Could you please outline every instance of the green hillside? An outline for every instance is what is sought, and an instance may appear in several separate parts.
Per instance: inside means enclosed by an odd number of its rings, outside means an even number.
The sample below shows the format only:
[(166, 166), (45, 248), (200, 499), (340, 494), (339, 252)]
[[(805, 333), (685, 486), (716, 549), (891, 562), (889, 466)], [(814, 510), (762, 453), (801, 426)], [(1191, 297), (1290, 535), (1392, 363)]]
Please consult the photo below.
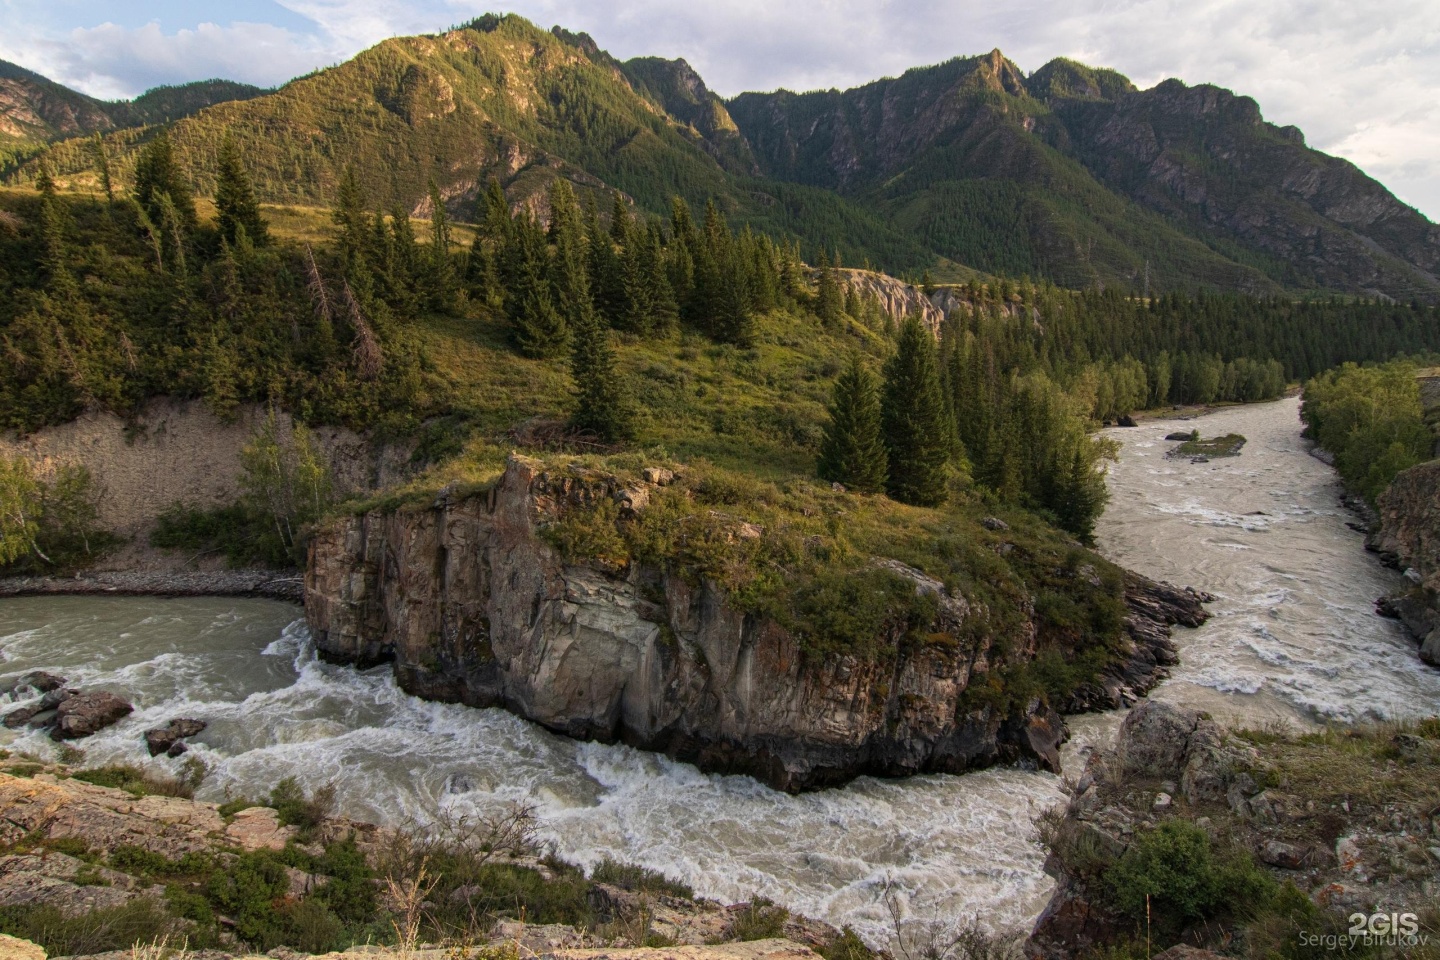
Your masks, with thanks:
[(220, 102), (253, 98), (267, 92), (260, 87), (218, 79), (155, 88), (130, 101), (102, 101), (74, 91), (15, 64), (0, 60), (0, 148), (8, 148), (13, 154), (32, 149), (48, 141), (119, 128), (171, 122)]
[(948, 257), (986, 271), (1039, 274), (1069, 286), (1118, 284), (1126, 288), (1239, 290), (1255, 293), (1328, 290), (1435, 301), (1440, 295), (1440, 230), (1349, 163), (1308, 149), (1298, 131), (1265, 123), (1253, 101), (1213, 86), (1188, 87), (1174, 80), (1142, 92), (1117, 72), (1057, 59), (1027, 78), (997, 50), (986, 56), (957, 59), (843, 92), (745, 93), (726, 104), (766, 175), (837, 190)]
[[(662, 62), (625, 64), (637, 85), (586, 37), (541, 30), (519, 17), (486, 17), (443, 35), (387, 40), (341, 65), (292, 82), (258, 101), (225, 103), (174, 124), (171, 136), (202, 194), (213, 190), (219, 144), (227, 132), (243, 144), (260, 195), (277, 202), (329, 204), (345, 167), (354, 167), (372, 202), (424, 215), (431, 178), (454, 213), (470, 220), (478, 194), (490, 177), (500, 177), (513, 207), (541, 208), (549, 182), (563, 176), (605, 210), (616, 190), (641, 209), (663, 215), (676, 195), (699, 207), (713, 197), (727, 215), (778, 235), (801, 235), (811, 248), (838, 247), (846, 257), (913, 272), (942, 265), (932, 251), (827, 191), (751, 179), (746, 174), (745, 150), (721, 104), (700, 85), (697, 93)], [(59, 175), (85, 181), (94, 162), (87, 144), (75, 140), (52, 148), (51, 159)], [(150, 130), (126, 130), (106, 137), (119, 177), (128, 178), (135, 149), (150, 137)], [(686, 115), (683, 121), (665, 111), (672, 107)], [(696, 99), (686, 111), (684, 96)]]

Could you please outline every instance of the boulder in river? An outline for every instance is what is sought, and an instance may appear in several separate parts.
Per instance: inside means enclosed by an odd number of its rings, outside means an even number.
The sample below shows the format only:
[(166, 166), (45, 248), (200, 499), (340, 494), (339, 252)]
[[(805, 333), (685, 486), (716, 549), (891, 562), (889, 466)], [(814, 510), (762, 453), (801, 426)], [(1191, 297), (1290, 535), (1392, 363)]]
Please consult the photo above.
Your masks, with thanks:
[(27, 724), (33, 727), (43, 727), (48, 726), (53, 713), (63, 701), (78, 694), (77, 690), (62, 687), (48, 692), (38, 701), (13, 711), (5, 715), (3, 722), (6, 727), (16, 729)]
[(1138, 423), (1133, 416), (1129, 414), (1119, 416), (1115, 424), (1120, 427), (1137, 427)]
[(34, 671), (22, 676), (17, 680), (0, 689), (0, 695), (9, 695), (17, 699), (23, 699), (29, 695), (49, 693), (63, 686), (66, 682), (65, 678), (43, 671)]
[(102, 692), (78, 693), (63, 700), (58, 706), (51, 738), (57, 740), (77, 739), (89, 736), (117, 722), (134, 711), (133, 705), (113, 693)]
[(1176, 431), (1166, 435), (1165, 439), (1168, 441), (1186, 441), (1196, 439), (1195, 433), (1191, 431)]
[(149, 753), (152, 757), (164, 753), (174, 756), (184, 753), (187, 748), (183, 740), (200, 733), (206, 728), (207, 722), (198, 719), (178, 718), (171, 720), (163, 726), (146, 730), (144, 736)]

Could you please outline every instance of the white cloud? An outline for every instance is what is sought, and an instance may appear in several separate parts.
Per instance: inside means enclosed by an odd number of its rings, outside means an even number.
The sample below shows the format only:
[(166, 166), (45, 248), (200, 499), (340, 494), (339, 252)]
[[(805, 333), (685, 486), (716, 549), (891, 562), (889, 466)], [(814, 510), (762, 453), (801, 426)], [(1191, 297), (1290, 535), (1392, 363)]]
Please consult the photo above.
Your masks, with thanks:
[[(785, 86), (799, 90), (853, 85), (915, 66), (998, 47), (1028, 71), (1059, 55), (1119, 69), (1144, 87), (1168, 77), (1215, 83), (1256, 98), (1268, 120), (1303, 128), (1311, 145), (1349, 158), (1431, 216), (1440, 217), (1440, 9), (1435, 0), (1063, 0), (812, 0), (803, 4), (756, 0), (511, 0), (510, 8), (546, 27), (554, 23), (589, 32), (616, 56), (684, 56), (722, 95)], [(268, 85), (350, 55), (390, 35), (432, 31), (490, 10), (492, 0), (421, 0), (403, 5), (383, 0), (277, 0), (316, 26), (311, 33), (258, 23), (224, 23), (223, 4), (195, 2), (197, 26), (167, 34), (155, 25), (136, 27), (101, 25), (103, 3), (69, 3), (72, 19), (93, 8), (97, 14), (68, 32), (37, 24), (11, 0), (0, 0), (10, 22), (0, 41), (0, 54), (98, 95), (133, 95), (148, 85), (221, 75)]]

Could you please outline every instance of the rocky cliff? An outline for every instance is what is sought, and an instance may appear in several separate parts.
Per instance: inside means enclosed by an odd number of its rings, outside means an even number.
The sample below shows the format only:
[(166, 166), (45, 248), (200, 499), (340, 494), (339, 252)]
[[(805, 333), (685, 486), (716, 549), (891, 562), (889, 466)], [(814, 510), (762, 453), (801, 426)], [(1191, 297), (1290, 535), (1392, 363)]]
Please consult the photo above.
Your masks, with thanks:
[(1246, 956), (1300, 956), (1296, 948), (1346, 931), (1353, 913), (1417, 911), (1434, 902), (1440, 823), (1424, 788), (1440, 769), (1440, 728), (1432, 719), (1406, 729), (1392, 725), (1331, 730), (1321, 734), (1273, 730), (1249, 735), (1227, 731), (1201, 712), (1150, 701), (1128, 714), (1112, 747), (1092, 753), (1066, 807), (1043, 816), (1040, 835), (1050, 851), (1045, 868), (1058, 882), (1024, 949), (1031, 960), (1059, 960), (1104, 955), (1144, 939), (1160, 957), (1212, 958), (1211, 949)]
[[(933, 620), (923, 632), (936, 642), (893, 643), (894, 657), (810, 654), (773, 618), (740, 610), (715, 583), (643, 564), (567, 563), (541, 532), (565, 508), (609, 500), (622, 511), (641, 512), (670, 478), (667, 471), (646, 470), (644, 482), (570, 470), (547, 471), (538, 461), (512, 456), (499, 483), (482, 495), (443, 494), (428, 507), (347, 517), (319, 532), (312, 544), (306, 579), (306, 612), (318, 649), (330, 659), (366, 665), (391, 659), (402, 687), (426, 698), (505, 708), (569, 736), (625, 743), (662, 752), (709, 770), (749, 774), (790, 792), (836, 784), (857, 776), (957, 772), (1001, 762), (1027, 762), (1057, 770), (1065, 728), (1061, 717), (1038, 696), (1003, 706), (971, 695), (972, 680), (1023, 664), (1036, 654), (1034, 613), (1015, 635), (954, 638), (976, 632), (972, 601), (895, 560), (876, 563), (930, 598)], [(1117, 706), (1150, 689), (1174, 660), (1166, 623), (1202, 621), (1198, 597), (1135, 578), (1129, 586), (1128, 658), (1083, 697), (1085, 706)], [(742, 523), (729, 536), (760, 537), (762, 532)]]
[(1421, 643), (1420, 657), (1430, 664), (1440, 666), (1440, 459), (1417, 465), (1399, 473), (1377, 500), (1378, 527), (1369, 544), (1398, 568), (1404, 570), (1414, 585), (1411, 589), (1382, 601), (1382, 610), (1401, 619)]

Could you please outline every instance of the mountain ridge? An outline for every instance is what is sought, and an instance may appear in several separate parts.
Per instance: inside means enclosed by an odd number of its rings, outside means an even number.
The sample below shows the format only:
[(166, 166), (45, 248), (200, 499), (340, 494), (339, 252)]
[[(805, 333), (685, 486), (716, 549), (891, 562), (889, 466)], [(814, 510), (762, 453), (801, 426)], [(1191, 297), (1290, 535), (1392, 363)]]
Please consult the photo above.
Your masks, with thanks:
[[(520, 17), (487, 15), (446, 33), (386, 40), (349, 60), (253, 98), (232, 99), (190, 111), (174, 124), (173, 134), (203, 193), (211, 188), (222, 131), (244, 140), (261, 195), (276, 202), (330, 202), (344, 164), (353, 163), (374, 200), (419, 212), (431, 177), (454, 212), (466, 217), (487, 179), (499, 176), (513, 205), (542, 211), (545, 185), (563, 175), (607, 210), (611, 194), (660, 216), (676, 194), (696, 204), (713, 197), (727, 216), (773, 234), (798, 236), (806, 249), (917, 276), (925, 268), (956, 279), (968, 274), (960, 265), (991, 274), (1042, 276), (1069, 288), (1120, 286), (1137, 292), (1206, 289), (1266, 295), (1331, 293), (1440, 302), (1440, 229), (1349, 162), (1308, 148), (1299, 129), (1268, 124), (1254, 100), (1213, 85), (1168, 80), (1144, 91), (1119, 72), (1056, 57), (1028, 76), (999, 50), (912, 69), (846, 90), (749, 92), (722, 99), (686, 61), (640, 56), (621, 63), (583, 33), (541, 29)], [(82, 175), (90, 160), (72, 139), (49, 148), (61, 176)], [(122, 180), (145, 131), (119, 129), (108, 135)], [(34, 177), (23, 169), (9, 173), (10, 183)]]
[(171, 122), (217, 103), (257, 97), (269, 92), (264, 88), (219, 78), (155, 87), (130, 100), (106, 101), (75, 91), (20, 65), (0, 59), (0, 146), (29, 146), (61, 136), (73, 136), (150, 124)]

